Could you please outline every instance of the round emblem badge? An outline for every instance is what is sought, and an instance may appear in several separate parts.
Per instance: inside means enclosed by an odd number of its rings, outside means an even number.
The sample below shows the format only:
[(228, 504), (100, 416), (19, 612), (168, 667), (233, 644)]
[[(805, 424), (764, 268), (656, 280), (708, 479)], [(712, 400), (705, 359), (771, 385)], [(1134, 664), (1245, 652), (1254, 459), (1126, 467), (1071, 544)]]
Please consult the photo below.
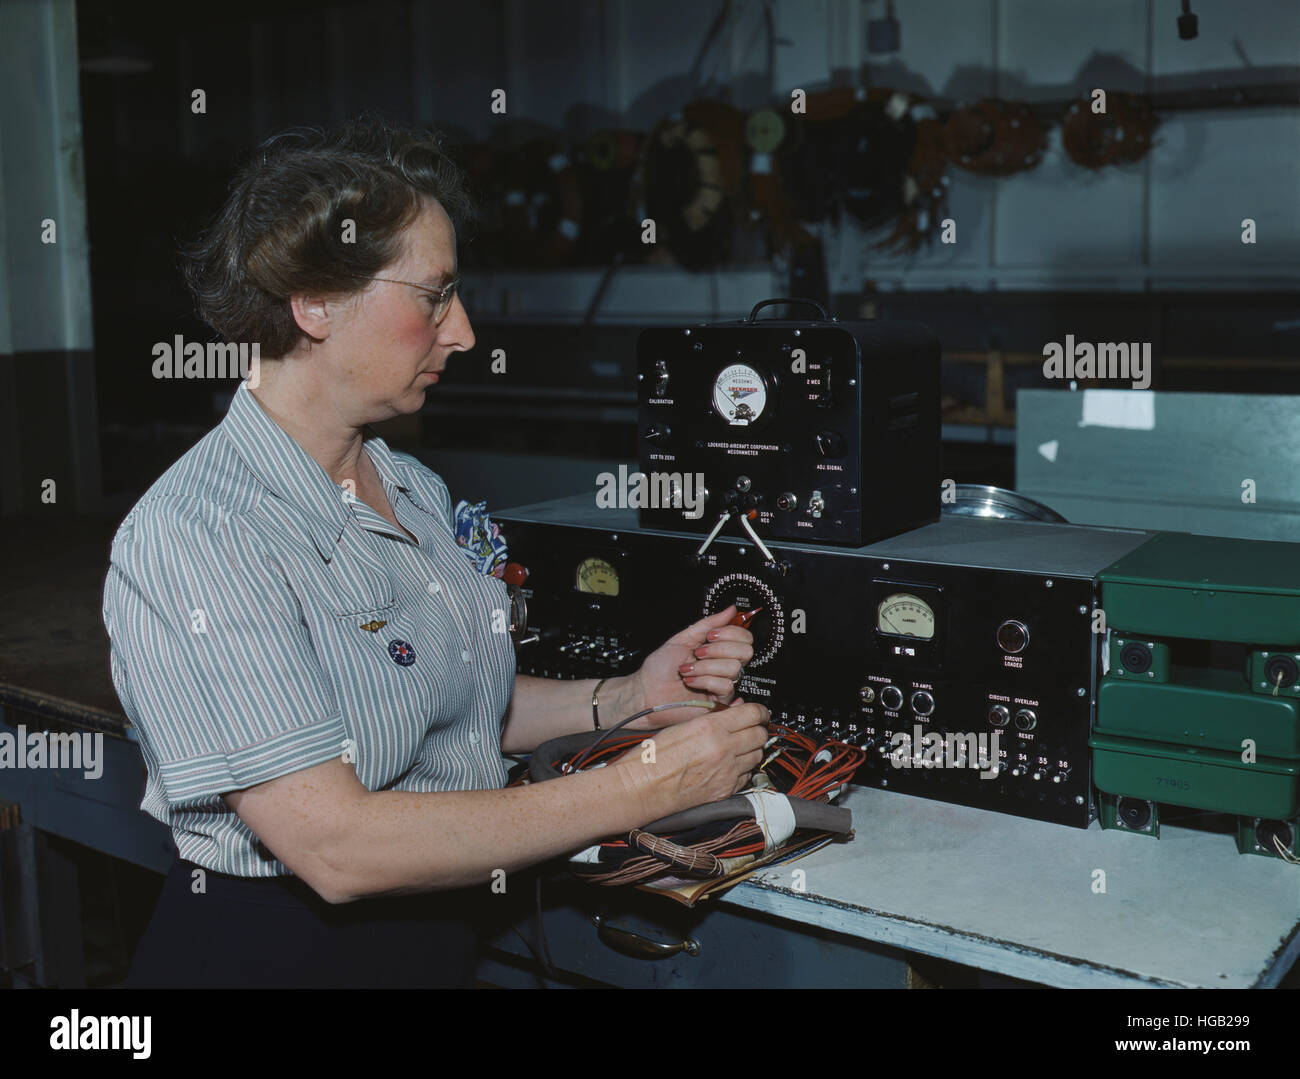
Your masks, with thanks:
[(389, 642), (388, 649), (390, 655), (397, 664), (404, 666), (409, 666), (415, 662), (416, 655), (411, 645), (399, 639), (395, 639)]

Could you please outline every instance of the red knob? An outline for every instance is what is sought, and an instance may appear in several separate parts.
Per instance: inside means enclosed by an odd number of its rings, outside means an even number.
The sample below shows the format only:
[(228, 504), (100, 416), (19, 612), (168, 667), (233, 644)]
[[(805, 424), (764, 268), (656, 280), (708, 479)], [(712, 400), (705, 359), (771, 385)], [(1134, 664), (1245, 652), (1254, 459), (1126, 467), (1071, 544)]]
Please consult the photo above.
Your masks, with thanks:
[(521, 564), (516, 562), (511, 562), (506, 565), (503, 579), (507, 585), (515, 587), (521, 587), (529, 575), (528, 569)]
[(743, 628), (748, 628), (749, 624), (764, 610), (763, 606), (749, 611), (744, 612), (740, 612), (732, 619), (731, 624), (739, 626)]

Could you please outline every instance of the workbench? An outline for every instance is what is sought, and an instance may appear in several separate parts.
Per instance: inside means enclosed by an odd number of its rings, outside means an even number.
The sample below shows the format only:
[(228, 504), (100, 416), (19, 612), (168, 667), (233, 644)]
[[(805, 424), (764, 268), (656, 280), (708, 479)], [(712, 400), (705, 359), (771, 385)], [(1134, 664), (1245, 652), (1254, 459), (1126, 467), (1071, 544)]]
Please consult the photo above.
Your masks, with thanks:
[[(1233, 835), (1162, 824), (1160, 840), (1092, 827), (1083, 830), (856, 786), (842, 803), (853, 811), (856, 836), (789, 864), (771, 869), (690, 911), (663, 897), (591, 886), (557, 887), (546, 915), (549, 947), (557, 967), (613, 985), (835, 987), (909, 984), (909, 958), (930, 956), (1018, 981), (1073, 988), (1276, 987), (1300, 954), (1300, 868), (1277, 860), (1237, 854)], [(700, 954), (679, 953), (654, 959), (626, 958), (599, 941), (591, 916), (666, 944), (694, 939)], [(517, 956), (526, 954), (515, 935), (497, 937), (493, 950)]]
[[(1055, 986), (1274, 986), (1300, 954), (1300, 867), (1237, 853), (1231, 836), (1162, 823), (1161, 839), (1050, 824), (872, 789), (852, 788), (845, 803), (853, 811), (856, 837), (756, 877), (690, 910), (660, 896), (580, 884), (552, 870), (543, 891), (547, 943), (563, 984), (704, 986), (904, 986), (917, 983), (918, 956), (934, 957), (1003, 978)], [(57, 835), (162, 873), (173, 857), (167, 829), (139, 810), (144, 766), (109, 680), (108, 641), (97, 616), (113, 521), (62, 521), (11, 529), (0, 543), (0, 559), (26, 569), (6, 590), (7, 623), (0, 629), (0, 727), (90, 729), (104, 733), (104, 776), (89, 781), (76, 772), (0, 770), (0, 797), (22, 806), (24, 837), (14, 846), (32, 869), (33, 831)], [(497, 984), (538, 985), (537, 969), (517, 931), (501, 928), (485, 954), (481, 977)], [(673, 949), (687, 939), (698, 941), (700, 954), (631, 959), (600, 940), (592, 915), (603, 918), (605, 937), (628, 928)], [(532, 933), (531, 886), (511, 886), (509, 899), (525, 933)], [(60, 918), (78, 917), (65, 886)]]

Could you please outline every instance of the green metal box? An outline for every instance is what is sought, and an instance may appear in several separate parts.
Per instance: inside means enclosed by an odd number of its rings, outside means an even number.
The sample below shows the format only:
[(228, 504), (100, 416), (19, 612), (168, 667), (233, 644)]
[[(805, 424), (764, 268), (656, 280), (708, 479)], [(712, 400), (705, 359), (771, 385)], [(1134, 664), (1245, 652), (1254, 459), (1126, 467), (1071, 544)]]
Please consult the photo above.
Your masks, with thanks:
[[(1098, 687), (1096, 722), (1092, 738), (1094, 783), (1104, 794), (1276, 822), (1294, 819), (1300, 806), (1300, 544), (1160, 532), (1098, 574), (1100, 599), (1111, 634), (1108, 671)], [(1240, 670), (1180, 665), (1180, 641), (1249, 646)]]
[(1286, 646), (1300, 644), (1300, 543), (1291, 543), (1202, 536), (1179, 533), (1160, 533), (1115, 562), (1099, 574), (1102, 604), (1108, 626), (1128, 634)]
[(1105, 793), (1230, 814), (1279, 819), (1294, 817), (1300, 804), (1298, 778), (1300, 774), (1300, 763), (1259, 760), (1251, 764), (1242, 763), (1240, 755), (1207, 749), (1187, 748), (1096, 733), (1092, 737), (1094, 781), (1098, 789)]
[(1280, 758), (1292, 762), (1300, 761), (1300, 701), (1290, 697), (1274, 697), (1250, 692), (1243, 678), (1218, 670), (1197, 670), (1174, 667), (1171, 682), (1151, 683), (1117, 680), (1108, 675), (1099, 688), (1096, 732), (1197, 748), (1211, 748), (1240, 756), (1249, 748), (1257, 758)]

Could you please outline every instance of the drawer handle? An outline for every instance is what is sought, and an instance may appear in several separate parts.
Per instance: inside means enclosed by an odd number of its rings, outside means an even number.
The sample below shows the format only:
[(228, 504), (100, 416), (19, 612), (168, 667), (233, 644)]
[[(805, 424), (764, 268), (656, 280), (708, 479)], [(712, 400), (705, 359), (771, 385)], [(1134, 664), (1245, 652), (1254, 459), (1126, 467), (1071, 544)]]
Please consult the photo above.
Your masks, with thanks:
[(658, 942), (631, 931), (608, 924), (599, 914), (593, 914), (591, 920), (597, 929), (600, 940), (607, 945), (617, 950), (638, 958), (666, 958), (682, 953), (697, 957), (700, 953), (700, 946), (697, 940), (687, 938), (675, 943)]

